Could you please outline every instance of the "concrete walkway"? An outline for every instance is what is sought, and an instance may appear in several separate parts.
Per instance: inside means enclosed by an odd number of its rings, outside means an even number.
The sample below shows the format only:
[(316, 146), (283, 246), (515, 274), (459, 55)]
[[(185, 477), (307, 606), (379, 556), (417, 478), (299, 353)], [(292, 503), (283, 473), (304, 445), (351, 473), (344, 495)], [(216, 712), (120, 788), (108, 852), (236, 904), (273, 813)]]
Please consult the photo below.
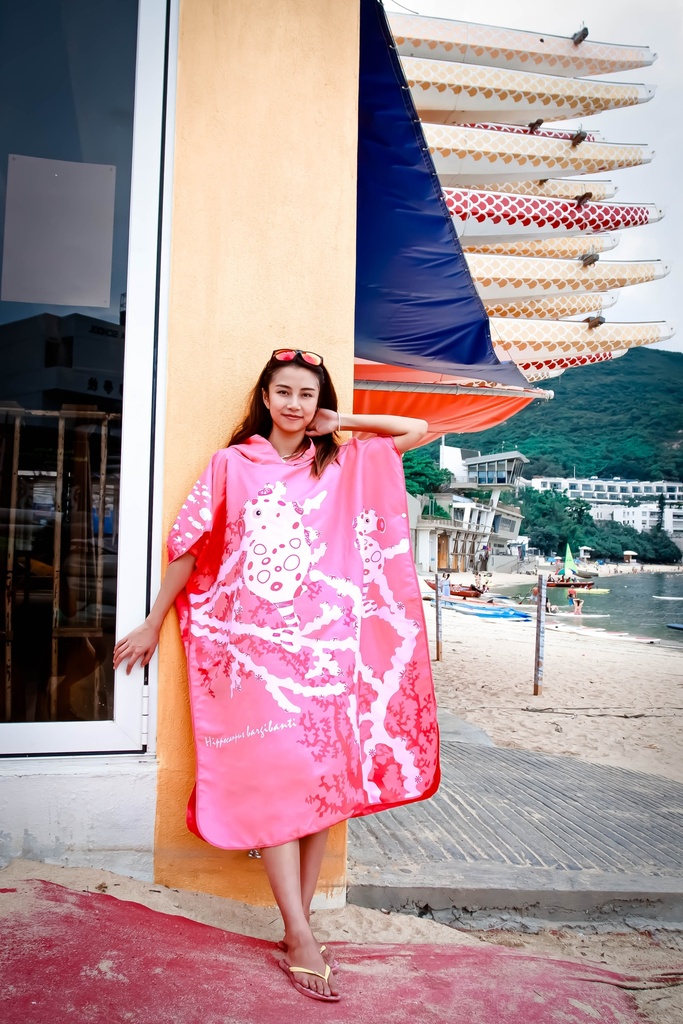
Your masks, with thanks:
[(351, 821), (349, 851), (349, 901), (363, 906), (414, 910), (459, 927), (497, 925), (515, 915), (534, 927), (533, 920), (605, 922), (683, 922), (683, 785), (666, 779), (563, 757), (493, 747), (486, 735), (449, 715), (442, 722), (442, 785), (433, 800)]

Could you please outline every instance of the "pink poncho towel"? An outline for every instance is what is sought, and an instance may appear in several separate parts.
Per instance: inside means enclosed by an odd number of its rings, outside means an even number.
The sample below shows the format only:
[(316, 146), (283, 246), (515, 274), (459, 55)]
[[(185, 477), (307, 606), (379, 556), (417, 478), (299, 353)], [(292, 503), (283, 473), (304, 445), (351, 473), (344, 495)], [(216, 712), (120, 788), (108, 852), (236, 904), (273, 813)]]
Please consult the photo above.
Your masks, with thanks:
[(439, 785), (436, 708), (422, 603), (412, 556), (401, 458), (391, 438), (353, 439), (340, 446), (338, 458), (318, 479), (311, 475), (313, 442), (303, 456), (285, 464), (267, 439), (255, 435), (245, 443), (217, 451), (183, 506), (168, 540), (170, 561), (191, 550), (198, 558), (192, 576), (176, 602), (186, 651), (196, 754), (196, 785), (188, 809), (188, 827), (213, 846), (240, 850), (277, 845), (318, 831), (343, 820), (430, 797)]

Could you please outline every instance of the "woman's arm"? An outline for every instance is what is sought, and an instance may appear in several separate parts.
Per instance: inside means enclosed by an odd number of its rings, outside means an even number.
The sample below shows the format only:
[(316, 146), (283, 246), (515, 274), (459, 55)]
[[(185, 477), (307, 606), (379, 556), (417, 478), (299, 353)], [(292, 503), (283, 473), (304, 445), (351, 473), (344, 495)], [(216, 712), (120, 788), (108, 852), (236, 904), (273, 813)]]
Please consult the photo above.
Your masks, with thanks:
[(143, 668), (151, 660), (158, 643), (160, 629), (164, 619), (178, 594), (186, 585), (193, 571), (196, 560), (193, 552), (188, 552), (179, 557), (168, 566), (157, 597), (151, 610), (144, 622), (118, 641), (114, 648), (114, 668), (127, 661), (126, 674), (129, 674), (138, 660)]
[(325, 409), (319, 409), (313, 422), (307, 430), (307, 435), (316, 436), (336, 430), (360, 431), (393, 437), (397, 450), (402, 453), (416, 447), (420, 444), (428, 430), (428, 422), (421, 419), (389, 415), (360, 415), (341, 413)]

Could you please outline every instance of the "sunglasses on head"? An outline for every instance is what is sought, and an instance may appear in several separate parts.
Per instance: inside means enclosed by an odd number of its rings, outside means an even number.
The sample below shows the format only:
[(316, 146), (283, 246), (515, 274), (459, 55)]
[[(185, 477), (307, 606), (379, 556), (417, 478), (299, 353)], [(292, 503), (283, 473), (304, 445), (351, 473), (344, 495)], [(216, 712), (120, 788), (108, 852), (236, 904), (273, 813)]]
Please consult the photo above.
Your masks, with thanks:
[(314, 366), (323, 366), (323, 357), (315, 352), (309, 351), (289, 349), (284, 348), (274, 350), (271, 357), (277, 361), (286, 362), (294, 360), (296, 356), (300, 356), (303, 361)]

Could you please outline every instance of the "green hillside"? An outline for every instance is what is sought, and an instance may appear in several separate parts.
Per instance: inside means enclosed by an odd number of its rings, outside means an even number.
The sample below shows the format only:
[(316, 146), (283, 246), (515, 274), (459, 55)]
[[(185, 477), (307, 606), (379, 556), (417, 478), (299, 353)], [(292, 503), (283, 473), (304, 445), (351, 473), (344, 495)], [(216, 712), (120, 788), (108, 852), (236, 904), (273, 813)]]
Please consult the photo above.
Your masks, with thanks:
[[(570, 370), (558, 378), (538, 386), (555, 391), (555, 398), (550, 402), (537, 401), (500, 426), (475, 434), (448, 434), (447, 443), (455, 446), (478, 449), (484, 453), (517, 449), (531, 460), (524, 476), (538, 475), (617, 476), (626, 478), (683, 480), (683, 354), (637, 348), (618, 360)], [(432, 453), (438, 458), (436, 442)]]

